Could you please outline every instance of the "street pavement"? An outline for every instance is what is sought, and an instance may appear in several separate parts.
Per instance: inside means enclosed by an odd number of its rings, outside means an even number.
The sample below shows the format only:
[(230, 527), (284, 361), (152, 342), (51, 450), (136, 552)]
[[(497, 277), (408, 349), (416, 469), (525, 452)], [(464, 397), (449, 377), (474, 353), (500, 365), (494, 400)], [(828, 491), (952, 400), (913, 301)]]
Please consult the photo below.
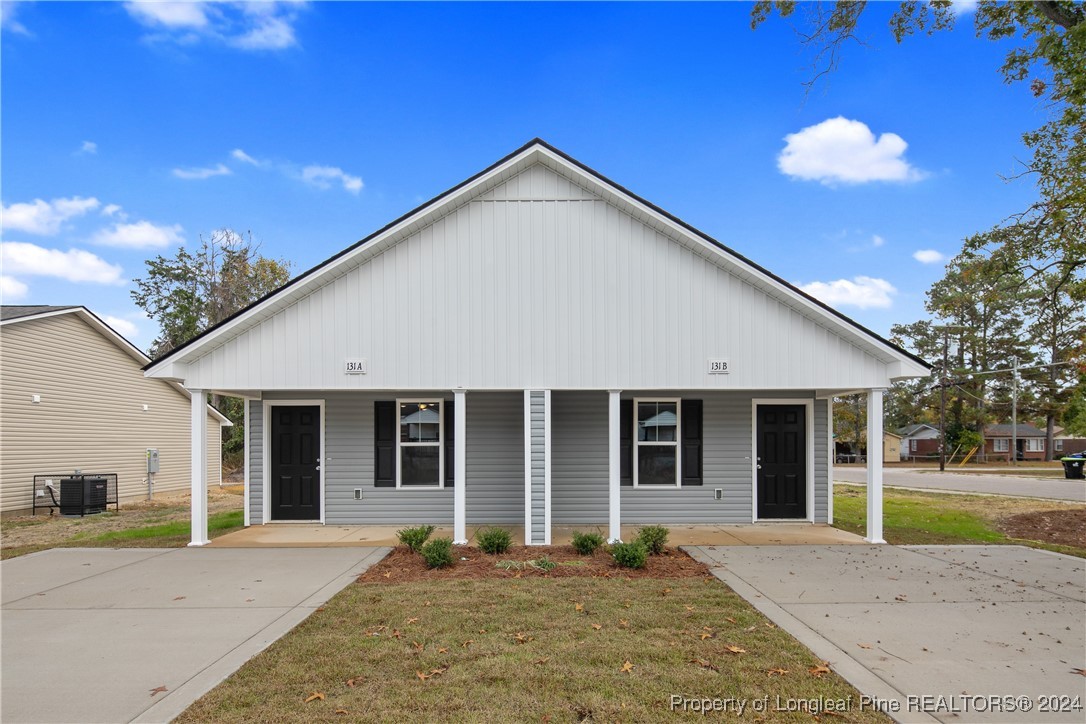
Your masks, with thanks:
[[(942, 474), (936, 469), (885, 467), (883, 473), (884, 486), (1016, 496), (1086, 502), (1086, 481), (1051, 478), (1038, 478), (1021, 475), (1015, 476), (1014, 471), (1003, 470), (981, 473), (958, 473), (948, 470)], [(835, 466), (833, 472), (834, 481), (858, 484), (866, 484), (866, 466)]]
[(0, 562), (2, 605), (0, 665), (0, 717), (3, 722), (167, 722), (314, 611), (386, 554), (388, 547), (292, 549), (53, 549)]
[(1086, 683), (1080, 671), (1086, 667), (1086, 560), (1018, 546), (865, 546), (687, 547), (689, 553), (710, 566), (714, 574), (825, 661), (863, 694), (890, 703), (883, 710), (902, 722), (1086, 722)]

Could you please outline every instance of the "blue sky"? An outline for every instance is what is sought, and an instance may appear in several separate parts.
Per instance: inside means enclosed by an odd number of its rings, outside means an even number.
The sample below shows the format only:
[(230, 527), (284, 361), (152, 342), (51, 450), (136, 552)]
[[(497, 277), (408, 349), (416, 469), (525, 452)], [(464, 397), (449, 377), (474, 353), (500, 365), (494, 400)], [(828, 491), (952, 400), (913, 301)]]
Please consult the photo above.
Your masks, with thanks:
[(257, 3), (4, 3), (0, 57), (4, 304), (86, 304), (143, 348), (157, 332), (130, 301), (131, 279), (142, 276), (144, 260), (224, 227), (251, 232), (265, 255), (291, 260), (298, 274), (538, 136), (879, 332), (923, 316), (924, 293), (967, 235), (998, 223), (1034, 198), (1030, 182), (1005, 183), (1025, 151), (1019, 135), (1044, 121), (1026, 86), (1005, 86), (997, 71), (1008, 45), (976, 40), (967, 6), (955, 31), (895, 44), (885, 25), (894, 4), (873, 4), (860, 28), (869, 45), (848, 47), (839, 69), (805, 96), (813, 58), (800, 47), (790, 23), (776, 18), (752, 32), (748, 4)]

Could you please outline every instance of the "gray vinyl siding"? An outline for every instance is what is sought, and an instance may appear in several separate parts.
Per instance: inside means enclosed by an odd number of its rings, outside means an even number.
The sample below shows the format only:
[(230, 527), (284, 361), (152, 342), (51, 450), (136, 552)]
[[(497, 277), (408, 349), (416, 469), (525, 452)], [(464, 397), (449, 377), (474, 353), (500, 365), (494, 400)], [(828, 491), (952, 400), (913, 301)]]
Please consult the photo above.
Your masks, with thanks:
[(608, 398), (607, 392), (565, 392), (557, 391), (552, 393), (552, 524), (595, 525), (607, 522), (609, 509), (608, 490)]
[(814, 403), (814, 468), (815, 474), (814, 497), (814, 523), (828, 523), (828, 499), (830, 487), (828, 483), (829, 459), (829, 445), (827, 425), (827, 407), (828, 401), (824, 399), (816, 399)]
[[(452, 525), (454, 489), (402, 489), (374, 486), (374, 402), (397, 399), (395, 393), (382, 392), (350, 393), (268, 393), (265, 397), (272, 405), (276, 399), (323, 399), (325, 404), (324, 463), (325, 524), (356, 525), (376, 524), (405, 525), (421, 524)], [(522, 393), (508, 393), (469, 393), (466, 397), (467, 418), (466, 487), (467, 523), (522, 524), (524, 513), (523, 418)], [(263, 430), (257, 421), (262, 415), (262, 401), (252, 402), (250, 424), (253, 429), (251, 471), (252, 522), (259, 523), (263, 453), (259, 447)], [(452, 394), (436, 393), (432, 395), (411, 393), (410, 397), (452, 400)], [(362, 489), (362, 500), (355, 500), (355, 488)]]
[(530, 391), (529, 396), (531, 475), (531, 539), (533, 543), (540, 544), (544, 543), (546, 538), (546, 502), (545, 498), (546, 494), (546, 393), (542, 391)]
[(249, 400), (249, 429), (245, 432), (248, 436), (247, 445), (249, 460), (249, 490), (250, 522), (257, 525), (263, 521), (263, 426), (263, 406), (261, 400)]

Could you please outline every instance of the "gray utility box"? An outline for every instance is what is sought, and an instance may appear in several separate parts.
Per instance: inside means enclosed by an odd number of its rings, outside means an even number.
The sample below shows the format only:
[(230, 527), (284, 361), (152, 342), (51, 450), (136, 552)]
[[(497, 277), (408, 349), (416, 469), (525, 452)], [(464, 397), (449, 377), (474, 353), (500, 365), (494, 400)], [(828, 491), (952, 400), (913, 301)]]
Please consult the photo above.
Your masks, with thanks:
[(147, 473), (153, 474), (160, 472), (160, 468), (159, 453), (158, 449), (148, 448), (146, 451)]

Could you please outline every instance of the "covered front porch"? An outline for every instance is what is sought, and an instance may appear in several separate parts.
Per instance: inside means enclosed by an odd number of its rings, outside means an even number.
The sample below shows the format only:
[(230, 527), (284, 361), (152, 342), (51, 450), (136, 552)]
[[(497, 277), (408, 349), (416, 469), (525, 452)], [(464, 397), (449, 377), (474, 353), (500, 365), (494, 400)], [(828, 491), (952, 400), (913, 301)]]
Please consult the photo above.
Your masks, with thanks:
[[(824, 524), (798, 523), (765, 523), (741, 525), (669, 525), (669, 545), (736, 546), (800, 545), (847, 545), (868, 543), (862, 537)], [(297, 524), (254, 526), (216, 538), (208, 545), (223, 548), (259, 548), (263, 547), (286, 548), (375, 546), (393, 546), (398, 544), (396, 533), (399, 527), (388, 525), (354, 526)], [(552, 545), (568, 545), (574, 532), (596, 532), (606, 536), (606, 526), (553, 526)], [(524, 527), (520, 525), (502, 526), (511, 532), (515, 540), (524, 541)], [(622, 526), (621, 534), (625, 540), (634, 540), (639, 526)], [(432, 537), (453, 537), (453, 528), (437, 527)], [(487, 526), (467, 526), (468, 545), (473, 542), (477, 531)]]
[[(395, 529), (422, 524), (437, 525), (457, 544), (468, 544), (476, 527), (496, 524), (513, 530), (526, 546), (560, 543), (573, 529), (598, 530), (610, 542), (625, 540), (642, 524), (669, 525), (677, 544), (700, 544), (712, 540), (742, 544), (761, 526), (772, 532), (769, 539), (797, 540), (788, 527), (798, 525), (800, 541), (832, 525), (832, 393), (815, 391), (617, 390), (428, 391), (424, 392), (358, 391), (265, 392), (246, 401), (246, 524), (256, 529), (236, 540), (305, 545), (382, 544), (394, 541)], [(882, 541), (881, 465), (868, 466), (868, 542)], [(869, 439), (881, 443), (882, 388), (868, 392)], [(203, 496), (195, 495), (191, 545), (208, 544)], [(207, 489), (198, 472), (193, 490)], [(193, 418), (193, 435), (201, 435), (200, 424)]]

